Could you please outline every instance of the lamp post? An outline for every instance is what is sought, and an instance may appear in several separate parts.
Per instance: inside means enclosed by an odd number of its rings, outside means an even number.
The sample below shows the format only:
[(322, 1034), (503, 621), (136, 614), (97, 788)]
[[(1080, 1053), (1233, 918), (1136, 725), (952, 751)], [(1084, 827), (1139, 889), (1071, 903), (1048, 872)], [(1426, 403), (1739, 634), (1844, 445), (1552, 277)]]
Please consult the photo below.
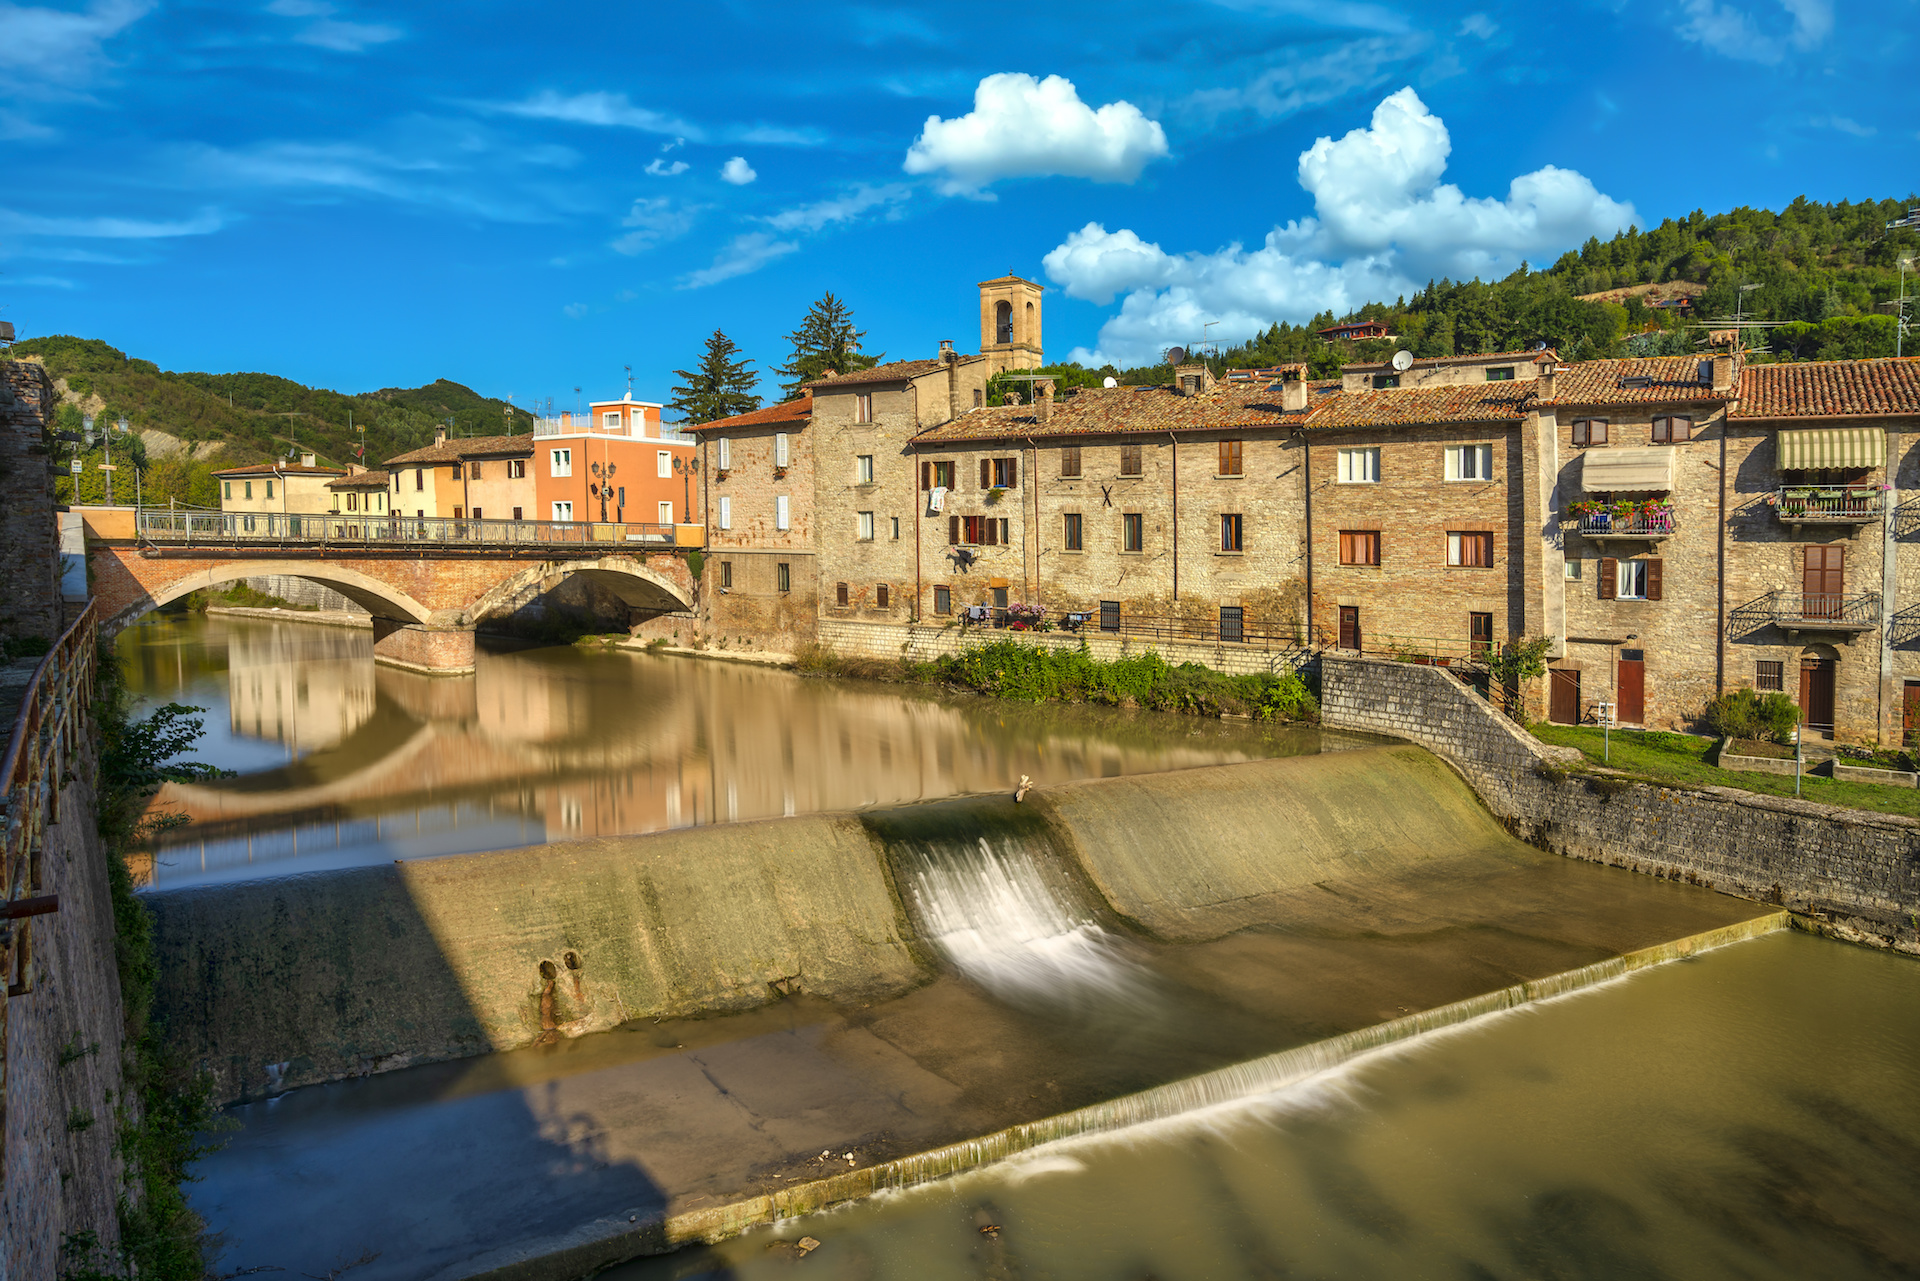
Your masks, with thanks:
[[(118, 419), (116, 425), (118, 432), (125, 435), (130, 433), (130, 425), (128, 419), (122, 414)], [(136, 512), (139, 504), (139, 472), (137, 459), (135, 464), (136, 476)], [(113, 474), (110, 470), (109, 475), (109, 505), (113, 504), (111, 498)]]
[(600, 508), (600, 523), (608, 523), (607, 507), (613, 488), (610, 482), (617, 470), (617, 465), (610, 463), (592, 462), (589, 469), (597, 481), (589, 487), (593, 495), (598, 497)]
[(1905, 288), (1905, 281), (1907, 273), (1912, 270), (1914, 261), (1912, 256), (1900, 258), (1898, 263), (1900, 284), (1900, 294), (1896, 316), (1896, 357), (1903, 355), (1903, 341), (1908, 322), (1906, 313), (1907, 299)]
[(674, 462), (674, 470), (682, 474), (683, 482), (683, 506), (682, 511), (685, 522), (691, 524), (691, 512), (690, 491), (692, 478), (699, 471), (701, 464), (697, 457), (675, 457)]

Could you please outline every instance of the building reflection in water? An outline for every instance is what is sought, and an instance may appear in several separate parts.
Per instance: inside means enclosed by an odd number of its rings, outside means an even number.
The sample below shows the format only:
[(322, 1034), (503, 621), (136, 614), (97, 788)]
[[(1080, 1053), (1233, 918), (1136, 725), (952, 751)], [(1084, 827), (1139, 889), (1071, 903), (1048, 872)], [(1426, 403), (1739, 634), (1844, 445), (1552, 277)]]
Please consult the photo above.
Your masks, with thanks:
[(571, 648), (485, 649), (471, 677), (429, 677), (373, 665), (369, 633), (304, 624), (190, 617), (161, 619), (129, 630), (121, 643), (135, 690), (150, 704), (176, 700), (208, 707), (210, 734), (196, 756), (242, 772), (230, 780), (162, 788), (155, 807), (194, 820), (157, 838), (150, 883), (176, 885), (803, 813), (833, 811), (1010, 788), (1025, 774), (1042, 783), (1173, 769), (1318, 750), (1315, 732), (1106, 709), (1017, 704), (905, 686), (809, 679), (783, 671), (725, 662)]

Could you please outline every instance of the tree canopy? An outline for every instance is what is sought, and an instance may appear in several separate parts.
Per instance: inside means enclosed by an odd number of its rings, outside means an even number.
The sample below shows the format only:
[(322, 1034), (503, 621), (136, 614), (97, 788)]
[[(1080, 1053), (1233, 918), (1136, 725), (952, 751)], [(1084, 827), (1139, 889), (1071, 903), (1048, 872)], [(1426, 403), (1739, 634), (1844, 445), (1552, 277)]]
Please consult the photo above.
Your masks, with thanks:
[(780, 385), (787, 398), (797, 396), (805, 384), (831, 373), (842, 374), (870, 368), (884, 360), (884, 354), (870, 357), (859, 350), (866, 331), (854, 330), (851, 308), (829, 290), (812, 306), (798, 328), (786, 337), (792, 349), (788, 362), (774, 371), (788, 379)]
[(708, 338), (697, 369), (673, 371), (683, 384), (673, 387), (668, 408), (680, 414), (686, 423), (701, 424), (749, 412), (762, 404), (761, 397), (753, 392), (758, 377), (749, 367), (755, 362), (739, 356), (736, 344), (719, 328)]

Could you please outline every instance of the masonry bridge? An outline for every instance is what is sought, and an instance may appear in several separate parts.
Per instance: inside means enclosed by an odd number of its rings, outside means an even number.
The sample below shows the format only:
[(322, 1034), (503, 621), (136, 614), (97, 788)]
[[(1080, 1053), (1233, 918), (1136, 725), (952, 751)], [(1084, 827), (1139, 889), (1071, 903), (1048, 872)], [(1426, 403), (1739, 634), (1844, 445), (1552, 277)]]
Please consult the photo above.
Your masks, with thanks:
[(661, 526), (422, 520), (347, 523), (316, 517), (296, 521), (218, 517), (192, 526), (163, 512), (143, 513), (123, 530), (97, 529), (88, 546), (89, 579), (100, 608), (103, 634), (111, 636), (151, 610), (195, 591), (249, 578), (288, 574), (326, 585), (370, 612), (374, 626), (376, 661), (427, 672), (458, 673), (473, 670), (475, 628), (533, 590), (550, 590), (574, 575), (596, 581), (628, 606), (635, 620), (693, 609), (697, 591), (687, 555), (698, 547), (697, 533)]

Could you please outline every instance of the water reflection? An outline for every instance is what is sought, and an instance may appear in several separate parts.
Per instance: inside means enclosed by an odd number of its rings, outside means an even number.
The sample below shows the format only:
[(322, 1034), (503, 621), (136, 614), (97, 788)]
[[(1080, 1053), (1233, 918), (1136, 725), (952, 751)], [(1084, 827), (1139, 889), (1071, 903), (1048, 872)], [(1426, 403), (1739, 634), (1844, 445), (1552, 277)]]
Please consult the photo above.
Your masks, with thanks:
[(196, 755), (241, 774), (212, 784), (167, 785), (155, 807), (189, 815), (194, 822), (159, 839), (149, 883), (179, 885), (684, 826), (856, 808), (1009, 788), (1025, 773), (1039, 783), (1149, 772), (1319, 751), (1317, 732), (1105, 709), (1018, 705), (909, 687), (804, 679), (782, 671), (722, 662), (569, 648), (483, 649), (470, 677), (428, 677), (373, 665), (370, 633), (291, 622), (153, 616), (121, 637), (130, 682), (146, 704), (180, 700), (208, 708), (208, 736)]

